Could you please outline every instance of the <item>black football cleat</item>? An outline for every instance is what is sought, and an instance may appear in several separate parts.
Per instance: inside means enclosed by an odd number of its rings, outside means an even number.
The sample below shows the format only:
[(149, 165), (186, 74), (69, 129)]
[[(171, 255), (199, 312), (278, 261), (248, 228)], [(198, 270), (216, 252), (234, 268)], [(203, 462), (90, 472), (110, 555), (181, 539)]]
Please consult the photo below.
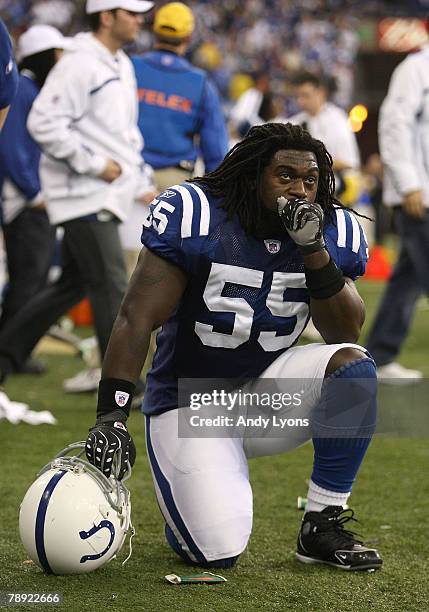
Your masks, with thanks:
[(382, 564), (382, 558), (376, 549), (366, 547), (363, 542), (355, 538), (355, 533), (344, 528), (344, 524), (350, 521), (356, 521), (353, 510), (349, 509), (345, 510), (340, 506), (330, 506), (319, 512), (307, 512), (304, 516), (300, 532), (298, 537), (296, 558), (303, 563), (312, 564), (326, 564), (347, 571), (379, 570)]

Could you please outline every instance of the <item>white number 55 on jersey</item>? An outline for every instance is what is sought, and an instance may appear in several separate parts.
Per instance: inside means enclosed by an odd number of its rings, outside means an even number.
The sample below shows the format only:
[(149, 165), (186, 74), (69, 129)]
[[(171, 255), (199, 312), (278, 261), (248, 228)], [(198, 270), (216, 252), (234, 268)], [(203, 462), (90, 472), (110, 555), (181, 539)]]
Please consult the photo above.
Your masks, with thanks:
[[(263, 280), (263, 271), (225, 264), (213, 263), (204, 293), (203, 298), (209, 310), (213, 312), (227, 312), (235, 315), (233, 329), (231, 334), (213, 331), (214, 326), (196, 321), (195, 331), (203, 344), (213, 347), (234, 349), (249, 340), (253, 322), (254, 311), (245, 299), (221, 296), (226, 283), (232, 283), (257, 288), (261, 288)], [(304, 302), (285, 302), (283, 298), (286, 288), (305, 288), (305, 275), (301, 273), (294, 273), (274, 272), (271, 289), (267, 297), (266, 306), (275, 317), (296, 317), (296, 324), (291, 334), (283, 336), (278, 336), (276, 331), (261, 331), (258, 338), (259, 343), (265, 351), (275, 351), (288, 348), (294, 343), (304, 329), (309, 312), (308, 304)]]

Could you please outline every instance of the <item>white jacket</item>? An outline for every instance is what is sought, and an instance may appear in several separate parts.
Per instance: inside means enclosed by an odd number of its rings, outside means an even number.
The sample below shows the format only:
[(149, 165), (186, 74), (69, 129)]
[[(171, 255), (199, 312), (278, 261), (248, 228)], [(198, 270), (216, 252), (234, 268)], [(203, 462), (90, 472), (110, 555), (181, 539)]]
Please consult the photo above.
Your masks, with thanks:
[(385, 168), (383, 199), (387, 205), (401, 204), (405, 194), (422, 189), (425, 205), (429, 207), (429, 45), (418, 52), (410, 55), (396, 67), (391, 79), (387, 96), (381, 105), (379, 124), (379, 142), (381, 155)]
[(322, 141), (334, 160), (338, 160), (346, 164), (352, 169), (359, 169), (360, 165), (360, 156), (356, 138), (348, 123), (348, 115), (344, 110), (330, 102), (326, 102), (316, 116), (312, 116), (303, 111), (285, 120), (283, 120), (295, 124), (305, 125), (311, 136)]
[[(138, 106), (135, 76), (131, 62), (123, 51), (118, 51), (115, 56), (89, 32), (76, 35), (71, 46), (52, 70), (40, 94), (35, 101), (28, 119), (28, 129), (43, 151), (40, 172), (43, 193), (51, 223), (56, 224), (105, 209), (114, 213), (119, 219), (124, 220), (139, 187), (142, 163), (141, 151), (143, 143), (137, 124)], [(97, 177), (104, 169), (108, 158), (112, 158), (119, 163), (122, 169), (122, 175), (110, 185)]]

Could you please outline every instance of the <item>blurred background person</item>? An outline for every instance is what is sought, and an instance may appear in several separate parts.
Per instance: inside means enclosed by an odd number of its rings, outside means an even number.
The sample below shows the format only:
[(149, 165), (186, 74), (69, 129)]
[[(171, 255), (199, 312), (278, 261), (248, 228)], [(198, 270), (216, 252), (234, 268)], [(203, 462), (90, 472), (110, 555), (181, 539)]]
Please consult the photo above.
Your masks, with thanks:
[[(44, 25), (35, 25), (25, 32), (18, 41), (17, 53), (20, 74), (17, 94), (0, 136), (0, 175), (2, 206), (3, 233), (7, 259), (8, 282), (4, 291), (0, 321), (0, 333), (15, 314), (40, 290), (45, 286), (53, 259), (56, 231), (49, 221), (42, 195), (39, 176), (40, 149), (27, 130), (27, 119), (35, 99), (43, 86), (50, 71), (58, 60), (69, 40), (53, 27)], [(44, 370), (42, 362), (30, 358), (17, 367), (17, 372), (41, 374)]]
[[(64, 55), (53, 69), (32, 108), (28, 120), (29, 131), (43, 151), (40, 169), (43, 195), (51, 222), (64, 228), (62, 247), (62, 273), (57, 282), (43, 289), (14, 316), (0, 335), (0, 368), (2, 379), (24, 362), (37, 342), (56, 320), (87, 294), (92, 307), (95, 329), (101, 355), (105, 352), (113, 324), (127, 284), (126, 266), (118, 232), (118, 223), (126, 218), (133, 200), (140, 188), (142, 160), (141, 156), (142, 140), (137, 124), (137, 96), (135, 76), (131, 61), (120, 48), (136, 39), (143, 22), (142, 14), (152, 8), (153, 3), (142, 0), (88, 0), (86, 7), (92, 32), (77, 34)], [(87, 391), (96, 389), (100, 373), (95, 370), (86, 372), (69, 391)]]
[(153, 29), (155, 42), (154, 49), (140, 57), (132, 57), (137, 79), (139, 103), (139, 126), (145, 141), (144, 153), (145, 161), (154, 168), (156, 184), (161, 191), (192, 176), (197, 158), (201, 154), (206, 173), (214, 170), (222, 160), (228, 149), (228, 137), (225, 120), (217, 91), (210, 81), (206, 72), (193, 66), (184, 56), (188, 49), (194, 28), (194, 16), (189, 7), (180, 2), (171, 2), (160, 8), (155, 14)]
[(384, 206), (382, 197), (383, 183), (383, 165), (379, 153), (372, 153), (366, 161), (362, 169), (363, 174), (364, 186), (365, 191), (369, 198), (375, 214), (375, 218), (374, 237), (376, 245), (383, 245), (390, 223), (389, 224), (390, 211)]
[(405, 384), (422, 378), (422, 371), (407, 369), (395, 361), (409, 330), (418, 297), (423, 293), (429, 294), (429, 122), (429, 48), (427, 44), (422, 50), (409, 56), (395, 69), (390, 82), (388, 93), (381, 107), (379, 125), (379, 140), (381, 156), (385, 168), (383, 197), (386, 205), (393, 207), (396, 225), (400, 238), (400, 254), (385, 291), (367, 341), (367, 346), (378, 366), (378, 377), (383, 382), (394, 384)]
[[(360, 156), (356, 138), (348, 122), (348, 114), (340, 107), (329, 101), (329, 85), (324, 78), (309, 72), (299, 72), (291, 80), (294, 95), (297, 105), (302, 111), (286, 119), (292, 123), (299, 124), (310, 132), (313, 137), (322, 141), (333, 158), (333, 167), (334, 171), (341, 181), (341, 174), (348, 170), (360, 170)], [(342, 194), (337, 184), (337, 196)]]
[(274, 119), (279, 113), (279, 109), (276, 105), (274, 96), (271, 89), (270, 76), (267, 70), (254, 74), (253, 81), (254, 84), (241, 94), (231, 110), (230, 115), (231, 126), (239, 139), (243, 138), (252, 126), (268, 122)]
[(12, 43), (8, 32), (1, 18), (0, 19), (0, 131), (4, 123), (11, 103), (16, 93), (18, 85), (18, 78), (17, 69), (12, 50)]
[[(297, 105), (302, 111), (286, 119), (292, 123), (298, 124), (308, 130), (313, 137), (322, 141), (333, 158), (333, 167), (336, 179), (336, 196), (340, 199), (345, 190), (345, 172), (350, 171), (358, 171), (360, 166), (360, 155), (355, 136), (350, 127), (347, 113), (342, 109), (328, 100), (329, 94), (329, 86), (326, 80), (315, 74), (303, 71), (296, 74), (291, 80), (294, 95)], [(321, 341), (321, 337), (311, 319), (303, 334), (306, 338), (315, 341)]]

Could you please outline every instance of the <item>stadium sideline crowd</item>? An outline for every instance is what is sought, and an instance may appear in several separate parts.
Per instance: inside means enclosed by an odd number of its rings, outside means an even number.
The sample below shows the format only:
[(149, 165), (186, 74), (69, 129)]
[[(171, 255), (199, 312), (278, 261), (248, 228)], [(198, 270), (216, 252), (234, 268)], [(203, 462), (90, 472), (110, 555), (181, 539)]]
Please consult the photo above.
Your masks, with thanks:
[[(287, 0), (275, 1), (251, 0), (245, 3), (240, 0), (229, 0), (223, 4), (192, 0), (188, 3), (195, 15), (196, 25), (188, 54), (194, 62), (208, 70), (220, 91), (228, 110), (228, 103), (246, 84), (245, 75), (268, 71), (272, 82), (272, 90), (285, 99), (285, 73), (302, 69), (328, 74), (335, 78), (337, 90), (334, 94), (334, 101), (344, 108), (352, 102), (353, 88), (353, 68), (359, 45), (357, 27), (360, 19), (365, 17), (419, 13), (419, 2), (408, 2), (405, 10), (403, 1), (371, 0), (362, 3), (357, 0), (307, 0), (297, 3)], [(84, 0), (0, 0), (0, 14), (14, 37), (18, 35), (32, 23), (48, 24), (58, 28), (65, 34), (72, 35), (85, 28)], [(143, 52), (151, 46), (151, 36), (149, 28), (143, 28), (133, 50)], [(288, 100), (284, 112), (291, 114), (296, 110)]]

